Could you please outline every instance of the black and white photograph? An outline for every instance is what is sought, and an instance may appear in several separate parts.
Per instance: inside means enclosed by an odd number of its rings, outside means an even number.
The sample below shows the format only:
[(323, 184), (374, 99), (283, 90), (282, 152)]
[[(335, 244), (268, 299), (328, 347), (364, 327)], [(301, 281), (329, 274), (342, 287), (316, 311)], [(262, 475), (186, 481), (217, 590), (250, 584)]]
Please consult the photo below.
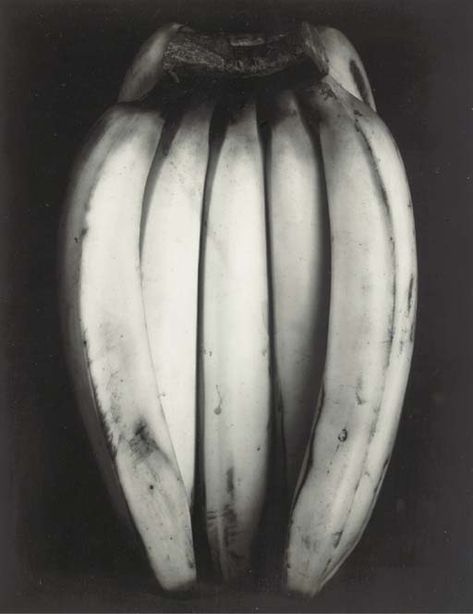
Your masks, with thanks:
[(2, 347), (0, 354), (0, 612), (190, 612), (473, 613), (473, 3), (468, 0), (0, 0), (0, 268)]

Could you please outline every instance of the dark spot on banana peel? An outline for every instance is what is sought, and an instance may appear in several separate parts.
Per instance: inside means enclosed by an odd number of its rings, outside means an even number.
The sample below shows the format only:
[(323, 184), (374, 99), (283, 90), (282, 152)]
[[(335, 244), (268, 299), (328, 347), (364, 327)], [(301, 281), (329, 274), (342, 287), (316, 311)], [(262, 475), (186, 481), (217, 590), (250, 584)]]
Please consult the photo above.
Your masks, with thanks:
[(410, 278), (408, 290), (408, 300), (407, 298), (408, 306), (409, 313), (412, 307), (413, 296), (414, 282), (414, 277), (413, 274)]
[[(98, 400), (100, 398), (97, 392), (97, 389), (92, 379), (91, 384), (93, 395), (94, 405), (97, 409), (97, 414), (100, 425), (105, 438), (105, 441), (108, 448), (109, 452), (113, 459), (115, 459), (117, 454), (117, 448), (121, 440), (121, 435), (118, 439), (117, 445), (114, 444), (113, 435), (110, 425), (105, 417)], [(87, 359), (87, 365), (90, 369), (90, 360)], [(85, 337), (83, 342), (87, 343)]]
[(365, 403), (365, 398), (364, 400), (362, 392), (363, 390), (363, 381), (361, 376), (359, 376), (357, 381), (355, 393), (356, 398), (358, 406), (359, 405), (361, 405)]
[(326, 574), (331, 564), (332, 560), (331, 556), (327, 561), (326, 565), (325, 565), (322, 573), (321, 576), (322, 577)]
[(230, 551), (230, 545), (234, 540), (238, 533), (238, 526), (236, 513), (232, 505), (226, 504), (223, 511), (222, 518), (224, 526), (223, 538), (224, 544), (227, 550)]
[(232, 467), (227, 470), (226, 475), (226, 486), (227, 492), (229, 495), (233, 495), (234, 491), (234, 470)]
[(216, 387), (216, 391), (219, 401), (217, 406), (214, 410), (214, 412), (216, 415), (220, 415), (222, 413), (223, 407), (223, 401), (222, 396), (219, 389), (218, 384)]
[(88, 227), (83, 227), (78, 236), (74, 236), (73, 238), (74, 242), (78, 245), (83, 239), (86, 235), (88, 231)]
[[(369, 441), (370, 443), (377, 431), (377, 418), (372, 424), (370, 428), (369, 435)], [(376, 415), (376, 419), (379, 414), (380, 410), (380, 409), (379, 405), (375, 413)]]
[(326, 83), (322, 83), (320, 86), (321, 95), (323, 96), (324, 100), (337, 99), (336, 95), (330, 86)]
[(335, 550), (337, 548), (340, 542), (341, 538), (343, 534), (343, 530), (341, 530), (334, 533), (333, 532), (332, 539), (332, 544)]
[(142, 418), (136, 422), (133, 437), (129, 440), (128, 444), (134, 458), (139, 462), (144, 460), (154, 453), (158, 452), (162, 460), (167, 464), (169, 464), (169, 460), (165, 454), (160, 450), (149, 431), (147, 423)]
[(315, 552), (317, 548), (315, 543), (312, 541), (308, 535), (304, 535), (301, 539), (303, 547), (309, 551), (313, 551)]
[(222, 510), (210, 510), (206, 512), (206, 518), (209, 525), (211, 526), (218, 522), (223, 526), (223, 541), (226, 548), (228, 549), (238, 532), (237, 521), (237, 516), (232, 504), (227, 503)]
[(102, 423), (105, 436), (108, 445), (109, 451), (112, 457), (112, 458), (116, 458), (117, 452), (117, 448), (114, 443), (112, 431), (110, 426), (106, 420), (103, 420)]
[(209, 523), (211, 523), (215, 521), (217, 517), (217, 512), (213, 510), (207, 510), (206, 513), (206, 517)]
[(348, 432), (346, 428), (343, 428), (341, 432), (340, 432), (338, 436), (338, 440), (341, 442), (345, 442), (347, 440), (348, 436)]
[(321, 386), (319, 394), (318, 409), (322, 408), (323, 405), (325, 401), (325, 390), (324, 386)]
[(349, 64), (349, 69), (355, 83), (360, 94), (362, 100), (367, 104), (369, 104), (368, 88), (362, 73), (356, 62), (352, 59)]

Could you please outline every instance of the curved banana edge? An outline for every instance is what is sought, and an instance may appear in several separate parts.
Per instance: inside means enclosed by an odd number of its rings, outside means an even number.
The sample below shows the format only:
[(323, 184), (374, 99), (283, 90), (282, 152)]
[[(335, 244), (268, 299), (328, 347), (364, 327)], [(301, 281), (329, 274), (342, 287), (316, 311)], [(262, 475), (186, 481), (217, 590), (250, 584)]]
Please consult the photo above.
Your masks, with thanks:
[(357, 486), (353, 501), (352, 512), (348, 519), (338, 547), (345, 554), (338, 564), (333, 566), (322, 581), (322, 586), (333, 576), (358, 543), (371, 516), (387, 470), (394, 445), (402, 410), (405, 393), (408, 382), (414, 344), (417, 306), (417, 262), (415, 228), (411, 197), (405, 169), (399, 150), (389, 130), (376, 114), (353, 103), (353, 118), (365, 141), (373, 161), (373, 169), (384, 186), (386, 198), (390, 205), (395, 243), (396, 289), (395, 313), (391, 353), (385, 389), (378, 422), (382, 427), (366, 451), (365, 470)]
[(269, 316), (263, 160), (257, 125), (255, 104), (248, 100), (241, 109), (232, 109), (219, 150), (214, 152), (209, 169), (201, 262), (202, 305), (199, 350), (199, 405), (203, 423), (202, 448), (201, 452), (207, 534), (214, 568), (228, 581), (242, 580), (251, 568), (253, 551), (266, 495), (271, 412), (270, 359), (268, 321)]
[(326, 26), (317, 26), (316, 29), (319, 35), (326, 57), (328, 66), (329, 74), (332, 77), (351, 94), (364, 102), (374, 110), (376, 109), (373, 93), (369, 81), (364, 65), (358, 53), (352, 44), (344, 34), (338, 30), (334, 28)]
[(170, 143), (166, 143), (163, 152), (158, 151), (150, 173), (144, 204), (144, 218), (141, 253), (143, 294), (147, 326), (156, 380), (159, 387), (161, 402), (191, 506), (193, 501), (196, 439), (196, 368), (197, 346), (198, 271), (202, 210), (209, 145), (209, 132), (214, 103), (210, 101), (192, 101), (185, 109), (178, 123)]
[[(412, 326), (402, 322), (399, 313), (409, 306), (407, 319), (411, 325), (412, 311), (415, 307), (415, 278), (412, 274), (412, 255), (415, 251), (412, 219), (409, 214), (410, 200), (400, 198), (396, 184), (402, 178), (400, 194), (408, 195), (402, 166), (394, 178), (383, 177), (379, 163), (380, 150), (373, 150), (365, 132), (370, 126), (374, 132), (379, 120), (367, 107), (352, 97), (329, 76), (303, 96), (306, 109), (320, 117), (320, 134), (328, 192), (332, 245), (332, 278), (327, 358), (319, 414), (294, 503), (289, 533), (286, 564), (286, 583), (289, 590), (313, 596), (340, 565), (358, 541), (365, 526), (389, 459), (402, 403), (412, 349)], [(410, 256), (403, 263), (403, 252), (407, 245)], [(392, 159), (394, 167), (400, 162), (397, 154)], [(360, 118), (365, 116), (370, 119), (362, 126)], [(369, 496), (362, 497), (369, 482)], [(398, 206), (402, 208), (403, 215), (393, 211)], [(390, 422), (386, 429), (381, 418)]]
[(118, 97), (118, 102), (129, 102), (138, 101), (144, 98), (156, 85), (162, 74), (162, 62), (167, 47), (170, 41), (177, 32), (183, 25), (175, 23), (170, 23), (161, 27), (142, 45), (130, 67), (126, 73)]
[(128, 110), (117, 107), (107, 113), (79, 158), (69, 193), (66, 212), (62, 227), (62, 308), (67, 357), (83, 417), (113, 498), (122, 515), (131, 519), (141, 538), (151, 565), (162, 588), (170, 590), (185, 590), (192, 586), (196, 577), (190, 516), (186, 495), (159, 400), (153, 373), (144, 317), (139, 262), (139, 235), (142, 201), (149, 169), (161, 134), (162, 120), (156, 113)]

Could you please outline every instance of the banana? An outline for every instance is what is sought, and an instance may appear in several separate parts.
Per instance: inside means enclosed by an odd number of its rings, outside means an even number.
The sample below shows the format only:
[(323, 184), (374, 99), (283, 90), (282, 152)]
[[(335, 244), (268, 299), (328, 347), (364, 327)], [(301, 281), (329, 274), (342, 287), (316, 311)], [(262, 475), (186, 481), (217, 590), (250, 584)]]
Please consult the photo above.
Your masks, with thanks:
[[(396, 435), (411, 363), (415, 330), (417, 303), (417, 265), (415, 231), (411, 197), (403, 162), (397, 146), (385, 125), (376, 114), (354, 108), (354, 118), (359, 129), (363, 134), (372, 158), (373, 169), (378, 174), (390, 206), (393, 228), (396, 276), (395, 307), (391, 356), (386, 376), (385, 390), (377, 422), (382, 426), (366, 450), (365, 467), (353, 499), (353, 510), (348, 519), (338, 547), (345, 551), (347, 556), (356, 544), (370, 517), (389, 462)], [(343, 561), (324, 578), (324, 583), (330, 579)]]
[(198, 265), (202, 208), (208, 154), (209, 128), (214, 104), (209, 102), (194, 103), (185, 111), (172, 141), (161, 154), (156, 156), (149, 178), (144, 206), (142, 257), (143, 294), (148, 334), (152, 353), (155, 376), (160, 392), (160, 399), (190, 503), (193, 499), (196, 427), (196, 369)]
[(318, 415), (293, 504), (286, 556), (286, 585), (289, 590), (313, 596), (335, 572), (359, 540), (373, 507), (390, 455), (398, 421), (411, 357), (415, 311), (415, 248), (409, 193), (403, 167), (388, 131), (377, 116), (328, 76), (301, 96), (307, 113), (319, 118), (319, 129), (328, 196), (332, 249), (332, 277), (326, 361)]
[[(302, 90), (283, 90), (264, 102), (266, 129), (258, 125), (256, 100), (247, 92), (241, 99), (222, 99), (215, 114), (215, 100), (196, 98), (170, 115), (120, 104), (105, 115), (79, 159), (68, 198), (62, 233), (62, 306), (67, 355), (84, 419), (118, 512), (139, 535), (160, 586), (175, 591), (191, 588), (196, 580), (191, 511), (202, 511), (194, 502), (194, 487), (199, 489), (213, 568), (228, 582), (253, 572), (255, 549), (263, 544), (267, 559), (282, 546), (276, 538), (273, 550), (260, 540), (286, 522), (291, 499), (284, 566), (286, 589), (313, 596), (334, 574), (359, 541), (372, 512), (391, 456), (408, 378), (414, 337), (417, 294), (415, 235), (409, 189), (402, 160), (390, 133), (376, 114), (374, 98), (362, 62), (350, 42), (338, 29), (301, 25), (302, 44), (317, 65), (318, 82)], [(166, 48), (181, 26), (173, 22), (159, 29), (142, 47), (124, 79), (118, 101), (129, 103), (145, 98), (161, 79)], [(277, 509), (280, 485), (284, 495), (283, 509)], [(280, 484), (268, 499), (276, 474)], [(258, 95), (269, 96), (263, 85)], [(282, 517), (271, 523), (271, 513)]]
[(162, 62), (168, 44), (173, 37), (183, 25), (176, 23), (168, 23), (157, 30), (141, 47), (126, 74), (118, 98), (118, 102), (127, 102), (138, 101), (142, 99), (151, 91), (162, 76)]
[(200, 410), (202, 415), (202, 470), (204, 482), (205, 514), (210, 553), (215, 567), (226, 581), (236, 579), (250, 570), (253, 544), (257, 534), (266, 492), (271, 398), (269, 366), (268, 295), (263, 158), (258, 133), (255, 104), (248, 100), (240, 109), (235, 109), (227, 124), (223, 140), (210, 162), (206, 198), (206, 213), (201, 258), (201, 299), (199, 387)]
[(62, 303), (68, 357), (76, 386), (80, 406), (113, 495), (122, 513), (128, 516), (139, 534), (157, 578), (166, 590), (188, 589), (196, 579), (190, 515), (186, 493), (158, 396), (147, 335), (141, 285), (139, 244), (142, 203), (149, 170), (162, 131), (163, 121), (158, 113), (115, 107), (105, 117), (80, 157), (69, 195), (63, 229)]
[(293, 92), (287, 90), (276, 95), (268, 106), (270, 115), (265, 169), (268, 207), (273, 320), (274, 376), (277, 416), (281, 422), (280, 449), (276, 454), (284, 456), (286, 469), (285, 488), (288, 498), (292, 497), (309, 438), (324, 364), (329, 288), (328, 284), (329, 264), (327, 206), (321, 155), (317, 143), (313, 143)]
[(376, 109), (373, 93), (362, 60), (354, 47), (344, 34), (338, 30), (334, 28), (323, 26), (319, 26), (313, 29), (315, 29), (324, 50), (327, 62), (329, 75), (333, 78), (350, 93), (367, 104), (374, 110)]

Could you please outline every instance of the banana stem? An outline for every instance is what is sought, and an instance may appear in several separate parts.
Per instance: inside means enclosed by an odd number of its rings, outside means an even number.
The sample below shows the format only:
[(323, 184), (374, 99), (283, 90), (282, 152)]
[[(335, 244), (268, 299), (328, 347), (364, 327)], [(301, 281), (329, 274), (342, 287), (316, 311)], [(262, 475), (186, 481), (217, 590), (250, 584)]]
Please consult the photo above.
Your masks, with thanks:
[(163, 59), (163, 70), (178, 80), (191, 76), (217, 78), (221, 77), (232, 78), (248, 78), (272, 75), (311, 61), (320, 78), (328, 72), (324, 51), (316, 30), (304, 22), (296, 28), (287, 32), (268, 35), (252, 33), (240, 34), (218, 33), (201, 33), (186, 29), (179, 30), (168, 44)]

